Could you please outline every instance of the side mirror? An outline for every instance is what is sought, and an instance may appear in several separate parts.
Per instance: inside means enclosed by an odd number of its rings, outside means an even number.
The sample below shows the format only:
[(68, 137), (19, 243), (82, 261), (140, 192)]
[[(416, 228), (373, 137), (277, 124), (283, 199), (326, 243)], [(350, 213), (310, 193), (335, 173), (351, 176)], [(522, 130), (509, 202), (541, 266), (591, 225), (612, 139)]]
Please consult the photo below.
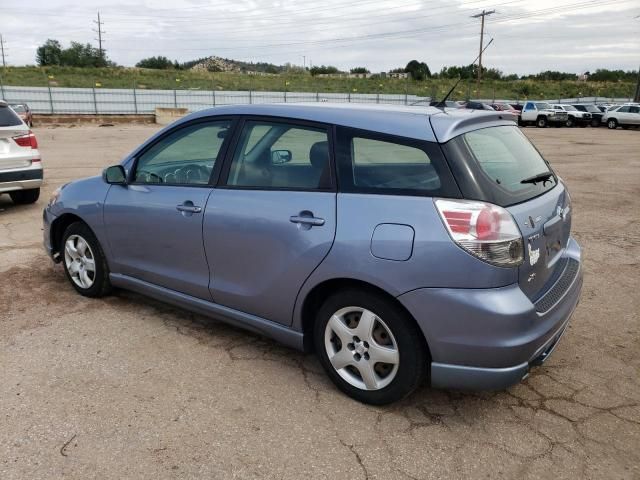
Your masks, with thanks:
[(272, 150), (271, 153), (271, 160), (273, 165), (277, 165), (287, 163), (292, 160), (292, 152), (289, 150)]
[(104, 169), (102, 175), (103, 181), (109, 184), (116, 185), (126, 185), (126, 173), (124, 167), (121, 165), (114, 165)]

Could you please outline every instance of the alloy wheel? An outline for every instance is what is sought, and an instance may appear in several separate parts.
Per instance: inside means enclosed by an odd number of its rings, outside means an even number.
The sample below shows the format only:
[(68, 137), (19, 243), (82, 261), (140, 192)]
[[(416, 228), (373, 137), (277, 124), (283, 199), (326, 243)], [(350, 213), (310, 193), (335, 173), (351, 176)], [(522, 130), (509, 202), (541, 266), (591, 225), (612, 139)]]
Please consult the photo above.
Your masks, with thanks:
[(96, 273), (95, 258), (92, 250), (87, 241), (80, 236), (75, 234), (69, 236), (65, 243), (64, 255), (66, 267), (70, 277), (75, 284), (83, 289), (87, 289), (91, 287), (95, 280)]
[(381, 318), (369, 310), (359, 307), (351, 306), (339, 310), (332, 315), (325, 328), (324, 343), (328, 358), (335, 371), (347, 382), (354, 387), (364, 390), (379, 390), (389, 385), (397, 375), (400, 360), (398, 346), (390, 329)]

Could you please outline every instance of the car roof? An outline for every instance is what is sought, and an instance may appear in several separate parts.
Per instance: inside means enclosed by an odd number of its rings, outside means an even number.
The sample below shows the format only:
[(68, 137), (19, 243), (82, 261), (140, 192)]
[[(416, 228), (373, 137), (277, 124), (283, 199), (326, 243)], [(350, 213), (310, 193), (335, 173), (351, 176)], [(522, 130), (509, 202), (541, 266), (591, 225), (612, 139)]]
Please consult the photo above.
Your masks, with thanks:
[(512, 125), (516, 116), (505, 112), (448, 108), (442, 109), (423, 105), (417, 106), (377, 104), (364, 104), (319, 102), (317, 103), (287, 103), (231, 105), (219, 106), (199, 111), (184, 117), (183, 122), (198, 118), (225, 115), (248, 115), (280, 117), (326, 123), (416, 139), (444, 143), (452, 138), (468, 131), (489, 126)]

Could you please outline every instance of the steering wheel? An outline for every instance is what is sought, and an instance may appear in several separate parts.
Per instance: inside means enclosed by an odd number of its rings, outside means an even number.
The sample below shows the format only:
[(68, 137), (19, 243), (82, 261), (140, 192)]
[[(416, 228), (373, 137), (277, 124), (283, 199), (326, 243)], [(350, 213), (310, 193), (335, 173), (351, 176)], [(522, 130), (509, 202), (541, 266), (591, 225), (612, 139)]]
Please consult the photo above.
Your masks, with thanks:
[(163, 178), (157, 174), (146, 170), (138, 170), (136, 173), (136, 180), (139, 180), (139, 178), (141, 174), (145, 174), (147, 178), (146, 177), (145, 181), (151, 183), (149, 180), (154, 179), (158, 181), (154, 183), (163, 183)]

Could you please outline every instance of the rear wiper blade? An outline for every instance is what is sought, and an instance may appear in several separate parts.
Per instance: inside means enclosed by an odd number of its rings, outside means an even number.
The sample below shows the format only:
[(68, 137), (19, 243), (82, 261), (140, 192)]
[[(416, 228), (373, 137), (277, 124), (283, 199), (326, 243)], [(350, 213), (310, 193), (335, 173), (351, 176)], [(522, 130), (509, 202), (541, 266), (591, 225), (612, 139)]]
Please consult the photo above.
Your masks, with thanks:
[(531, 183), (535, 185), (539, 182), (543, 182), (543, 187), (549, 179), (553, 176), (553, 172), (546, 172), (538, 174), (524, 179), (519, 183), (524, 184)]

